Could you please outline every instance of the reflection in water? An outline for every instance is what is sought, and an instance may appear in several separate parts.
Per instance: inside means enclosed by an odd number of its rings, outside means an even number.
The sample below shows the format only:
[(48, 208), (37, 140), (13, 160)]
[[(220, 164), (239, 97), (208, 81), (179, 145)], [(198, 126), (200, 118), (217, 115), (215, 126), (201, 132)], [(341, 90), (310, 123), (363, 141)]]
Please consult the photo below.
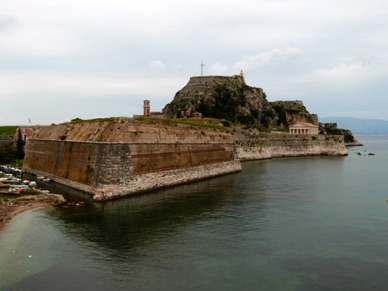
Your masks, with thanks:
[(34, 175), (26, 173), (23, 173), (23, 179), (31, 180), (32, 181), (36, 181), (37, 185), (37, 188), (50, 191), (50, 193), (56, 194), (60, 194), (69, 202), (74, 202), (83, 201), (88, 202), (92, 200), (90, 195), (87, 194), (77, 190), (69, 188), (60, 184), (49, 182), (47, 183), (37, 179), (38, 178)]
[[(194, 184), (185, 185), (153, 192), (144, 195), (131, 197), (102, 203), (86, 203), (84, 207), (74, 207), (55, 212), (55, 216), (63, 222), (62, 226), (64, 230), (89, 241), (96, 243), (101, 247), (113, 250), (111, 254), (119, 259), (125, 251), (148, 244), (157, 243), (161, 237), (167, 239), (182, 230), (199, 221), (205, 221), (218, 220), (221, 215), (223, 220), (232, 220), (241, 216), (240, 207), (246, 198), (247, 193), (235, 186), (235, 182), (245, 178), (237, 173), (216, 179), (202, 181)], [(254, 211), (261, 211), (257, 207)]]
[[(27, 212), (17, 217), (0, 235), (0, 289), (9, 290), (244, 290), (305, 290), (354, 289), (377, 290), (387, 286), (388, 280), (386, 276), (388, 249), (388, 237), (386, 233), (386, 190), (383, 182), (388, 159), (388, 147), (372, 149), (378, 158), (365, 156), (281, 159), (243, 163), (243, 172), (106, 203), (95, 203), (82, 193), (66, 192), (67, 199), (75, 201), (86, 200), (85, 205), (61, 210), (44, 209)], [(61, 189), (50, 190), (58, 193)]]

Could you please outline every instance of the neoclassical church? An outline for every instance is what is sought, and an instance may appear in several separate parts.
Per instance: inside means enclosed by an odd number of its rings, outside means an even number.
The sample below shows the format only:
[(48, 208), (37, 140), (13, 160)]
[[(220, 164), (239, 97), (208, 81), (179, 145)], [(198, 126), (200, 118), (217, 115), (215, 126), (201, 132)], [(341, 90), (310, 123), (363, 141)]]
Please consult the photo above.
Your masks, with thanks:
[(299, 122), (289, 127), (289, 134), (293, 134), (295, 135), (299, 134), (304, 135), (313, 135), (318, 134), (318, 126), (310, 123)]

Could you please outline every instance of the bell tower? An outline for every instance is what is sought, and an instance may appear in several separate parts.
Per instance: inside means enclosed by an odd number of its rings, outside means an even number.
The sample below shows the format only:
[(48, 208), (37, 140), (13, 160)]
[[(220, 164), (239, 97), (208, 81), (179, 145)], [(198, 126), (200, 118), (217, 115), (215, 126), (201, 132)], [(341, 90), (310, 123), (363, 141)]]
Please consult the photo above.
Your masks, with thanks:
[(144, 109), (143, 113), (144, 111), (143, 115), (146, 116), (150, 116), (151, 111), (150, 106), (150, 100), (144, 100), (144, 104), (143, 109)]
[(144, 100), (143, 111), (143, 115), (146, 116), (150, 116), (150, 100)]

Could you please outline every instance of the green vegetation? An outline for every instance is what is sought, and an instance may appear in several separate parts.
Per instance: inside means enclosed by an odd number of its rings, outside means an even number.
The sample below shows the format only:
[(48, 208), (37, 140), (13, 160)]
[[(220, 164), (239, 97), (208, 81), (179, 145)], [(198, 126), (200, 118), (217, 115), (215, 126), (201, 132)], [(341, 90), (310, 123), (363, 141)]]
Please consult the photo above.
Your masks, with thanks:
[(250, 114), (246, 114), (248, 115), (238, 115), (237, 118), (240, 123), (248, 126), (253, 126), (254, 122), (255, 124), (255, 120), (254, 117)]
[(286, 115), (286, 111), (284, 107), (280, 105), (276, 104), (272, 106), (275, 111), (277, 114), (279, 118), (276, 125), (279, 126), (283, 124), (285, 128), (288, 128), (289, 126)]
[(14, 146), (13, 143), (3, 143), (5, 144), (0, 144), (0, 163), (5, 164), (10, 163), (14, 160), (16, 159), (16, 151)]
[(18, 134), (18, 138), (16, 144), (16, 150), (15, 154), (17, 159), (24, 159), (25, 154), (24, 151), (25, 142), (22, 136), (22, 133), (19, 127)]
[(230, 127), (231, 125), (229, 121), (225, 120), (223, 121), (222, 122), (223, 126), (226, 127)]
[(204, 102), (203, 99), (199, 105), (198, 112), (200, 112), (201, 113), (203, 117), (212, 117), (214, 109), (214, 106), (210, 105), (211, 104)]
[(232, 77), (209, 76), (200, 81), (196, 80), (191, 81), (182, 90), (177, 92), (172, 102), (166, 105), (164, 110), (164, 114), (169, 117), (199, 116), (227, 120), (231, 126), (241, 126), (246, 129), (253, 128), (265, 131), (280, 129), (287, 131), (290, 125), (289, 122), (293, 122), (299, 120), (303, 120), (310, 123), (314, 123), (315, 119), (307, 110), (301, 101), (297, 100), (291, 101), (282, 101), (268, 102), (266, 94), (262, 89), (248, 86), (243, 79)]
[(15, 135), (18, 128), (18, 126), (0, 126), (0, 136), (13, 136)]
[(344, 135), (344, 139), (345, 143), (351, 143), (355, 141), (354, 137), (351, 133), (347, 133)]
[(251, 114), (242, 114), (244, 115), (238, 113), (239, 107), (243, 107), (247, 105), (247, 100), (244, 94), (244, 89), (243, 87), (232, 90), (225, 84), (217, 84), (214, 88), (215, 91), (212, 96), (215, 101), (214, 104), (209, 103), (202, 100), (197, 110), (201, 113), (203, 117), (210, 117), (218, 119), (224, 119), (234, 124), (237, 121), (243, 124), (251, 126), (255, 123), (255, 115), (258, 115), (258, 111)]
[(21, 130), (18, 131), (18, 137), (15, 143), (14, 137), (17, 132), (18, 126), (0, 126), (0, 136), (11, 136), (10, 140), (6, 140), (2, 143), (0, 143), (0, 163), (7, 164), (14, 164), (19, 160), (23, 160), (24, 156), (24, 148), (25, 142), (22, 137)]
[(179, 111), (186, 107), (189, 103), (189, 98), (184, 98), (186, 99), (182, 99), (175, 103), (175, 108), (178, 112)]
[(344, 135), (344, 139), (345, 143), (351, 143), (355, 141), (353, 134), (349, 130), (341, 129), (333, 127), (324, 127), (324, 132), (325, 130), (328, 135)]
[(181, 124), (197, 127), (205, 128), (222, 129), (220, 130), (225, 129), (223, 125), (224, 120), (217, 119), (211, 118), (201, 118), (197, 117), (189, 118), (178, 118), (170, 119), (164, 118), (142, 117), (136, 117), (135, 120), (146, 123), (151, 123), (149, 122), (171, 125), (176, 124), (174, 125)]
[(251, 113), (254, 118), (257, 119), (259, 118), (259, 110), (257, 109), (251, 109)]
[(0, 204), (6, 203), (7, 202), (12, 199), (12, 200), (20, 198), (22, 198), (25, 196), (34, 195), (39, 196), (37, 195), (42, 195), (42, 192), (39, 191), (34, 189), (27, 189), (29, 190), (25, 190), (17, 194), (0, 194)]
[(120, 117), (110, 117), (106, 118), (98, 118), (90, 119), (86, 120), (78, 118), (75, 118), (70, 121), (72, 123), (83, 123), (100, 122), (111, 121), (115, 121), (120, 119)]

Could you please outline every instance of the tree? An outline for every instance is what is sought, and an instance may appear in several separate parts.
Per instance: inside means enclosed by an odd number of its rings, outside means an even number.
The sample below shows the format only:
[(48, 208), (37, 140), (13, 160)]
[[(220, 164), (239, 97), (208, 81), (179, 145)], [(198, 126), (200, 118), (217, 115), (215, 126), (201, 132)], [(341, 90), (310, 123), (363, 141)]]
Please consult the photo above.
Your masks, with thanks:
[(21, 130), (19, 127), (18, 132), (18, 137), (16, 145), (16, 158), (19, 159), (24, 159), (24, 154), (25, 156), (24, 149), (25, 141), (23, 139)]

